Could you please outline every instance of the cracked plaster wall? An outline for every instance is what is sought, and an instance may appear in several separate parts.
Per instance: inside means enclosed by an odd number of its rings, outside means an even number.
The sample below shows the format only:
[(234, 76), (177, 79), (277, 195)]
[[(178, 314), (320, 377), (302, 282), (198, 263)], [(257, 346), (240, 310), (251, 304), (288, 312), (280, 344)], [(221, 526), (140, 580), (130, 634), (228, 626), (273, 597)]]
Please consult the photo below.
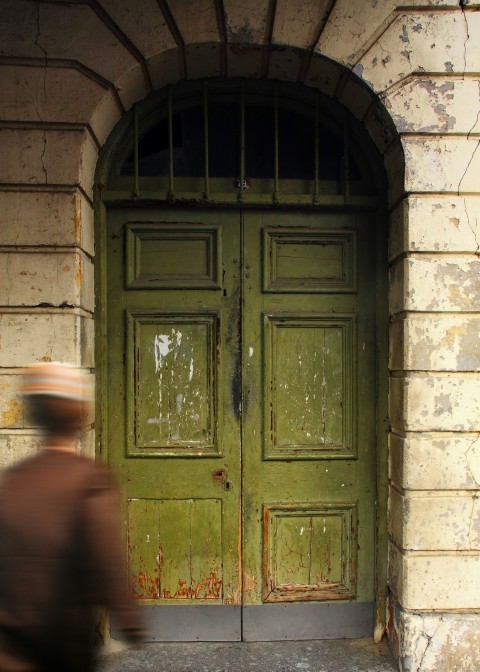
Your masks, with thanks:
[[(480, 666), (479, 640), (480, 585), (479, 510), (477, 498), (480, 487), (480, 415), (476, 404), (480, 366), (480, 258), (480, 77), (480, 2), (361, 0), (352, 12), (352, 0), (279, 2), (271, 30), (271, 53), (265, 70), (269, 16), (267, 0), (225, 0), (225, 36), (220, 34), (212, 1), (168, 2), (185, 47), (183, 51), (154, 0), (105, 0), (65, 4), (33, 0), (4, 0), (0, 8), (0, 135), (0, 462), (3, 466), (35, 449), (36, 429), (28, 426), (15, 394), (20, 368), (31, 360), (65, 359), (93, 368), (93, 178), (98, 151), (124, 111), (151, 91), (179, 79), (221, 75), (299, 79), (306, 47), (313, 51), (304, 82), (338, 98), (367, 128), (383, 157), (389, 180), (390, 227), (389, 254), (391, 280), (390, 501), (389, 507), (391, 616), (390, 637), (404, 672), (475, 670)], [(87, 431), (81, 441), (85, 451), (93, 452), (93, 431)], [(344, 77), (345, 68), (350, 69), (363, 81)], [(317, 29), (325, 15), (323, 31)]]

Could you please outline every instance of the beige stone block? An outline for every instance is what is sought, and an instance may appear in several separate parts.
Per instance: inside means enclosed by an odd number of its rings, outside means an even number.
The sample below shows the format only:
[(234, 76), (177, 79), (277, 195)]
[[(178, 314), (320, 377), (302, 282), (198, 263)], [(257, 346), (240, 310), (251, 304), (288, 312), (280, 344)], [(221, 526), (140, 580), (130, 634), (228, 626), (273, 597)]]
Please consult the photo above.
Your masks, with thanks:
[(409, 211), (410, 204), (409, 199), (404, 197), (390, 213), (388, 227), (389, 232), (388, 239), (388, 251), (389, 261), (393, 261), (396, 257), (401, 255), (410, 250), (408, 248)]
[(410, 490), (480, 490), (480, 434), (443, 434), (412, 434), (404, 438), (394, 434), (389, 436), (389, 478), (398, 487)]
[(477, 116), (477, 107), (470, 102), (479, 98), (480, 81), (478, 77), (461, 78), (457, 76), (445, 76), (432, 75), (422, 77), (418, 76), (403, 83), (397, 88), (388, 93), (383, 100), (399, 132), (434, 133), (458, 133), (462, 134), (477, 133), (480, 129), (480, 120)]
[(148, 59), (147, 65), (153, 84), (155, 90), (160, 89), (169, 84), (178, 83), (181, 79), (180, 60), (181, 56), (178, 48), (175, 47), (170, 50), (163, 52)]
[[(42, 447), (44, 443), (44, 436), (40, 433), (33, 430), (16, 430), (5, 433), (0, 433), (0, 470), (11, 466), (23, 460), (36, 454)], [(75, 441), (75, 446), (76, 452), (92, 459), (95, 459), (95, 434), (94, 430), (90, 429), (81, 432), (79, 436)]]
[(93, 311), (94, 290), (93, 285), (93, 265), (87, 257), (77, 250), (67, 251), (50, 250), (43, 252), (10, 252), (4, 254), (0, 266), (0, 304), (6, 306), (34, 306), (45, 304), (56, 306), (70, 306), (81, 307), (88, 311)]
[(89, 122), (94, 110), (106, 94), (105, 88), (73, 67), (30, 67), (26, 65), (14, 65), (2, 64), (2, 76), (0, 80), (0, 118), (4, 120), (35, 122), (55, 122), (85, 124)]
[(115, 37), (107, 26), (89, 5), (64, 3), (59, 11), (58, 5), (41, 3), (37, 16), (29, 38), (37, 43), (36, 56), (44, 57), (46, 53), (50, 59), (71, 59), (83, 64), (110, 82), (116, 82), (119, 77), (136, 65), (137, 61), (127, 48)]
[[(325, 55), (350, 67), (354, 65), (359, 59), (378, 39), (392, 23), (399, 20), (396, 10), (401, 8), (402, 4), (396, 0), (386, 0), (374, 3), (360, 2), (355, 4), (354, 9), (351, 0), (336, 0), (331, 15), (319, 42), (319, 48)], [(386, 62), (383, 66), (386, 70), (391, 62), (387, 58), (389, 51), (397, 45), (409, 45), (404, 40), (399, 41), (397, 36), (398, 28), (393, 27), (383, 42), (385, 50), (383, 57)], [(433, 7), (430, 14), (436, 17), (435, 6), (452, 5), (451, 0), (434, 0), (427, 3)], [(424, 6), (426, 0), (413, 0), (408, 3), (408, 7)], [(401, 28), (399, 33), (403, 35)], [(361, 70), (357, 73), (361, 76)]]
[(317, 89), (329, 96), (333, 96), (338, 83), (344, 72), (341, 65), (323, 57), (319, 54), (315, 53), (312, 58), (305, 81), (306, 85)]
[(480, 196), (466, 195), (462, 197), (450, 195), (432, 195), (430, 196), (415, 196), (402, 200), (390, 216), (389, 256), (391, 260), (403, 253), (411, 251), (430, 252), (478, 252), (480, 241)]
[(0, 433), (0, 470), (8, 467), (35, 454), (38, 450), (44, 438), (37, 433), (32, 433), (26, 434), (23, 432), (17, 431), (5, 434)]
[[(401, 172), (400, 174), (401, 184), (396, 186), (396, 195), (395, 199), (390, 198), (390, 203), (395, 203), (402, 194), (400, 190), (403, 185), (404, 175), (404, 156), (397, 130), (393, 122), (389, 113), (379, 98), (374, 96), (371, 102), (372, 104), (363, 118), (358, 117), (365, 128), (381, 154), (389, 154), (395, 147), (395, 152), (394, 156), (398, 157), (398, 161), (401, 166)], [(387, 170), (391, 170), (391, 157), (388, 166), (386, 165)], [(364, 106), (358, 106), (360, 113)], [(348, 105), (355, 104), (353, 99)], [(368, 88), (363, 82), (363, 88)], [(365, 92), (362, 97), (365, 99)]]
[[(400, 141), (398, 140), (389, 146), (384, 156), (384, 166), (387, 174), (388, 182), (388, 203), (391, 207), (398, 202), (403, 195), (405, 190), (405, 159), (403, 147)], [(375, 128), (368, 127), (370, 134), (377, 134), (377, 137), (372, 136), (378, 147), (380, 147), (383, 140), (383, 136), (386, 126), (378, 122)]]
[(339, 100), (356, 118), (362, 121), (370, 107), (376, 98), (371, 89), (364, 84), (360, 80), (350, 77), (341, 93)]
[(91, 459), (95, 459), (96, 455), (95, 436), (95, 431), (92, 429), (89, 430), (84, 432), (83, 431), (80, 437), (78, 442), (78, 446), (77, 451), (81, 454), (91, 458)]
[(163, 15), (159, 8), (157, 0), (135, 0), (135, 3), (120, 3), (116, 0), (102, 0), (102, 5), (115, 22), (123, 31), (131, 41), (140, 51), (144, 57), (148, 58), (160, 52), (175, 46), (174, 38), (166, 23)]
[(273, 43), (279, 45), (287, 45), (306, 49), (315, 45), (316, 37), (317, 32), (328, 6), (328, 0), (297, 0), (297, 2), (291, 2), (291, 0), (277, 0), (276, 4), (275, 19), (273, 33)]
[(220, 76), (221, 72), (220, 66), (221, 58), (220, 52), (221, 46), (217, 43), (199, 43), (201, 44), (190, 45), (186, 50), (186, 56), (187, 70), (191, 79), (201, 79), (205, 77)]
[(124, 108), (128, 111), (135, 102), (142, 100), (151, 92), (150, 83), (145, 75), (142, 67), (138, 62), (133, 67), (122, 73), (114, 83), (116, 90)]
[(478, 21), (474, 13), (470, 13), (466, 22), (464, 12), (457, 7), (449, 11), (422, 13), (411, 12), (398, 15), (394, 20), (355, 65), (354, 72), (370, 85), (376, 92), (382, 92), (414, 72), (451, 73), (477, 72), (475, 49), (475, 43), (472, 39), (477, 32)]
[(394, 314), (403, 310), (420, 311), (480, 311), (480, 259), (474, 255), (452, 255), (413, 255), (397, 262), (392, 267), (390, 273), (390, 313)]
[(389, 408), (392, 428), (404, 431), (443, 431), (476, 432), (480, 431), (480, 415), (478, 411), (478, 393), (480, 377), (474, 374), (424, 374), (402, 378), (390, 378)]
[[(12, 369), (11, 372), (0, 374), (0, 429), (33, 429), (34, 425), (29, 417), (27, 409), (22, 397), (21, 387), (23, 379), (23, 369)], [(88, 408), (88, 416), (85, 422), (85, 431), (90, 430), (94, 419), (94, 406), (93, 402)], [(94, 381), (94, 376), (90, 374), (90, 369), (85, 369), (85, 373), (89, 378), (89, 383), (93, 399)]]
[(473, 315), (442, 315), (434, 314), (429, 316), (419, 315), (412, 315), (405, 319), (393, 322), (390, 331), (391, 346), (390, 351), (390, 370), (452, 371), (480, 371), (480, 317)]
[(411, 192), (440, 192), (447, 191), (461, 193), (478, 192), (478, 176), (480, 169), (480, 140), (476, 137), (441, 136), (441, 137), (408, 136), (402, 138), (405, 154), (405, 190)]
[(88, 194), (92, 194), (93, 178), (97, 154), (97, 149), (88, 133), (82, 130), (59, 130), (15, 129), (1, 128), (0, 133), (0, 182), (8, 183), (81, 185)]
[(268, 76), (270, 79), (279, 80), (290, 81), (294, 82), (298, 81), (298, 74), (300, 70), (303, 58), (302, 53), (292, 48), (288, 47), (283, 50), (278, 51), (274, 49), (270, 54)]
[(44, 312), (28, 313), (6, 313), (0, 314), (0, 367), (5, 368), (22, 367), (33, 362), (48, 361), (62, 361), (93, 368), (94, 338), (94, 327), (92, 318), (66, 311), (52, 313), (45, 310)]
[(184, 0), (169, 0), (169, 7), (186, 44), (205, 42), (218, 42), (219, 37), (218, 27), (214, 3), (209, 0), (198, 0), (194, 3), (185, 3)]
[(405, 612), (401, 609), (393, 608), (391, 613), (395, 615), (395, 629), (400, 632), (398, 658), (406, 663), (410, 672), (477, 672), (480, 659), (480, 614), (468, 614), (464, 613), (452, 614), (448, 613), (416, 614)]
[(98, 148), (90, 134), (89, 133), (85, 136), (80, 153), (79, 178), (80, 185), (81, 185), (88, 196), (93, 202), (93, 191), (95, 171), (98, 158)]
[(90, 255), (94, 255), (94, 241), (93, 208), (80, 191), (53, 192), (41, 191), (0, 192), (0, 245), (15, 246), (49, 245), (54, 246), (71, 246), (76, 245), (82, 248)]
[(93, 133), (101, 146), (105, 143), (110, 133), (120, 119), (122, 112), (116, 98), (111, 90), (107, 90), (99, 103), (93, 112), (90, 119), (90, 125)]
[(438, 495), (433, 492), (423, 493), (408, 493), (404, 495), (391, 487), (389, 503), (389, 532), (395, 545), (402, 550), (425, 551), (480, 550), (480, 515), (477, 494)]
[(438, 555), (422, 552), (407, 552), (403, 554), (391, 543), (389, 551), (389, 581), (392, 591), (403, 608), (411, 610), (448, 610), (477, 609), (480, 602), (480, 554), (453, 552)]
[(34, 38), (38, 33), (38, 7), (27, 0), (3, 0), (0, 4), (0, 43), (2, 46), (2, 54), (7, 54), (11, 56), (18, 56), (44, 58), (45, 54)]
[(0, 374), (0, 428), (9, 428), (16, 429), (25, 427), (27, 423), (26, 418), (26, 410), (22, 401), (20, 389), (22, 381), (21, 369), (16, 374)]
[(228, 39), (228, 43), (257, 45), (264, 43), (266, 31), (269, 4), (268, 0), (259, 0), (253, 3), (249, 0), (224, 0), (223, 4), (225, 12), (225, 17)]
[(230, 77), (240, 77), (257, 78), (261, 76), (262, 70), (262, 48), (257, 45), (243, 45), (239, 43), (227, 44), (227, 68)]

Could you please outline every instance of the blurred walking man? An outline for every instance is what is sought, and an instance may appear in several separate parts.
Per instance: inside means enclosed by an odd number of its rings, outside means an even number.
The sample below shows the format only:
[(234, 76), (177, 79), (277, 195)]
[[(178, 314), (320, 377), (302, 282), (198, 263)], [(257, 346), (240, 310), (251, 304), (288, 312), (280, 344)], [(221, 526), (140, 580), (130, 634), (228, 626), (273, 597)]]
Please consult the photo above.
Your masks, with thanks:
[(26, 372), (23, 393), (33, 424), (45, 430), (45, 440), (41, 451), (0, 475), (0, 671), (5, 672), (88, 672), (94, 668), (93, 633), (93, 612), (96, 605), (107, 605), (129, 642), (141, 642), (142, 633), (137, 609), (128, 598), (120, 542), (119, 513), (116, 494), (105, 467), (75, 453), (74, 442), (80, 428), (84, 425), (91, 402), (85, 377), (75, 367), (57, 363), (32, 365)]

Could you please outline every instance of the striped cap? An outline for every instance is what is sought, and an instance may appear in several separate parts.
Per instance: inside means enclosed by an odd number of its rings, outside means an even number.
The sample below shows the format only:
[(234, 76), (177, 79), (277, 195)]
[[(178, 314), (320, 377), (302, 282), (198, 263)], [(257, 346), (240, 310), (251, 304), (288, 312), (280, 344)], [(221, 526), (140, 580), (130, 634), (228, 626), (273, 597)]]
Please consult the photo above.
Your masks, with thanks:
[(90, 401), (92, 398), (92, 392), (90, 383), (87, 377), (79, 368), (72, 364), (57, 362), (49, 362), (47, 363), (36, 363), (29, 366), (25, 369), (22, 391), (25, 396), (40, 395), (44, 395), (78, 401)]

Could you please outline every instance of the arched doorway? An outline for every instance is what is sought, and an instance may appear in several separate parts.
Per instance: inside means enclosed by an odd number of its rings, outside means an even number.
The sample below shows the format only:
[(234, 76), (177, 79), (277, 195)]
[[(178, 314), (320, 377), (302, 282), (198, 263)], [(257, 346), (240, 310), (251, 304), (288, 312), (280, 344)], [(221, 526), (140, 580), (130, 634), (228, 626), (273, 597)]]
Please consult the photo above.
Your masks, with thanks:
[(133, 110), (113, 133), (103, 155), (104, 180), (98, 205), (103, 276), (99, 343), (104, 352), (100, 443), (119, 478), (125, 515), (132, 591), (147, 607), (153, 639), (248, 640), (369, 636), (374, 626), (378, 419), (382, 411), (378, 385), (379, 371), (384, 364), (378, 345), (383, 317), (376, 274), (384, 251), (380, 239), (384, 187), (362, 131), (344, 109), (307, 87), (262, 81), (210, 80), (179, 85), (153, 95)]

